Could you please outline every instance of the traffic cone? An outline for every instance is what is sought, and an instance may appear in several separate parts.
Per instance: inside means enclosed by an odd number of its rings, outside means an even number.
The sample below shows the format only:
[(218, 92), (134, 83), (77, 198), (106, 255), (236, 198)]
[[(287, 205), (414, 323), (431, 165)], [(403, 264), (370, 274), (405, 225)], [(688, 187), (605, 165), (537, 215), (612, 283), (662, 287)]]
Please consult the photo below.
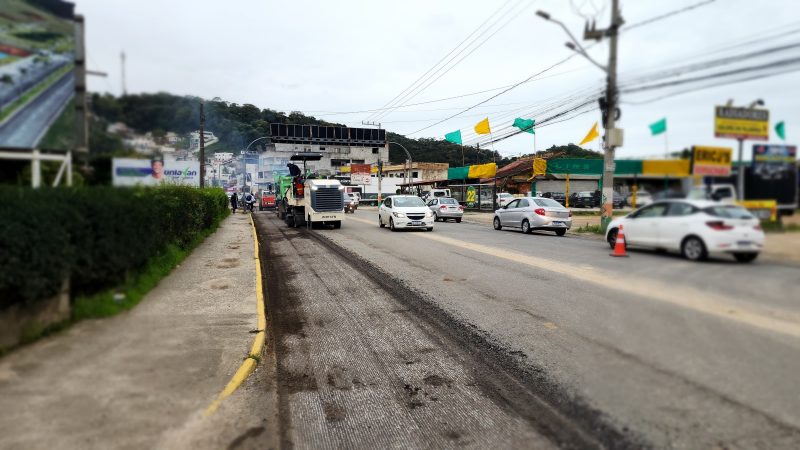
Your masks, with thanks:
[(613, 250), (610, 254), (610, 256), (615, 257), (626, 257), (630, 256), (626, 253), (625, 240), (623, 231), (623, 227), (624, 226), (620, 225), (616, 238), (615, 245)]

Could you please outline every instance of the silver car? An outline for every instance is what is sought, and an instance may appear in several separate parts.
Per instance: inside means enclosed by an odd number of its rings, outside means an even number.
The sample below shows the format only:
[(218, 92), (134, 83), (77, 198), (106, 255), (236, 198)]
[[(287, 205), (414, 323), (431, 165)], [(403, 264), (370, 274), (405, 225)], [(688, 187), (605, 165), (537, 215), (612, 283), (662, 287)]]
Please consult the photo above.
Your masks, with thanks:
[(532, 197), (527, 197), (513, 200), (495, 212), (493, 223), (495, 230), (500, 230), (504, 227), (519, 228), (525, 233), (529, 233), (533, 230), (546, 230), (553, 231), (559, 236), (563, 236), (572, 224), (572, 212), (556, 201), (548, 198)]
[(449, 219), (454, 219), (458, 224), (462, 220), (464, 208), (454, 198), (444, 197), (431, 199), (427, 204), (433, 213), (434, 221), (440, 220), (445, 221)]

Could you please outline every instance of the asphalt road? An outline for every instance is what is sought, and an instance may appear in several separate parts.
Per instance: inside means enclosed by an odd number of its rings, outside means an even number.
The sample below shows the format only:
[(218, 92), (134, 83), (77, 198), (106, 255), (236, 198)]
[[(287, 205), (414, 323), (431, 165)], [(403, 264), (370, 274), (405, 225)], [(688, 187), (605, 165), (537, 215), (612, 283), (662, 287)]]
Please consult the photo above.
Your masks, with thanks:
[[(268, 242), (270, 296), (273, 309), (278, 357), (278, 381), (287, 374), (307, 374), (317, 381), (278, 389), (287, 420), (285, 440), (303, 446), (329, 445), (438, 447), (444, 444), (441, 433), (455, 430), (419, 421), (446, 418), (458, 411), (480, 411), (479, 416), (499, 419), (483, 421), (458, 415), (459, 431), (471, 430), (465, 441), (476, 446), (539, 446), (542, 437), (557, 445), (578, 446), (587, 442), (609, 447), (646, 446), (665, 448), (796, 448), (800, 445), (800, 395), (797, 386), (800, 363), (800, 300), (797, 296), (798, 268), (762, 262), (746, 265), (721, 260), (698, 264), (651, 252), (633, 252), (629, 259), (611, 259), (605, 242), (540, 232), (530, 235), (473, 224), (437, 223), (434, 232), (396, 232), (378, 228), (375, 211), (358, 211), (338, 230), (288, 230), (269, 213), (257, 214), (261, 239)], [(392, 422), (381, 422), (392, 400), (400, 405), (405, 384), (425, 389), (424, 377), (432, 373), (454, 382), (453, 407), (425, 402), (425, 408), (445, 408), (424, 420), (416, 409), (396, 407)], [(354, 385), (338, 391), (335, 367), (348, 375), (355, 370), (372, 380), (361, 397)], [(325, 402), (346, 391), (348, 397), (341, 421), (326, 419)], [(363, 423), (380, 425), (370, 439), (363, 437)], [(419, 427), (410, 439), (402, 427), (414, 423)], [(521, 408), (513, 399), (537, 405), (533, 410)], [(411, 350), (415, 348), (431, 348), (432, 357)], [(498, 384), (517, 389), (507, 395)], [(404, 372), (403, 359), (413, 362)], [(548, 417), (543, 425), (532, 418)]]
[(74, 93), (73, 73), (69, 72), (37, 97), (26, 105), (0, 127), (0, 146), (9, 147), (19, 147), (28, 148), (35, 147), (46, 133), (48, 128), (61, 112)]

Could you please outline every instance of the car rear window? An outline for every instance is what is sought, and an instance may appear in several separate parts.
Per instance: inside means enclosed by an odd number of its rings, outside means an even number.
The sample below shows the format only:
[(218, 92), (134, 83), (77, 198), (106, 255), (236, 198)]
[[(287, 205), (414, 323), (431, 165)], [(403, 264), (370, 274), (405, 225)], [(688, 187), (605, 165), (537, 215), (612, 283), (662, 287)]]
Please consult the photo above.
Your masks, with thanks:
[(755, 217), (746, 209), (742, 207), (733, 205), (717, 205), (703, 209), (708, 214), (717, 217), (735, 219), (751, 219)]
[(441, 204), (445, 204), (452, 205), (457, 204), (457, 202), (455, 199), (451, 198), (444, 198), (439, 200)]
[(556, 201), (550, 199), (544, 198), (536, 198), (538, 199), (534, 199), (534, 201), (538, 206), (545, 207), (562, 207), (561, 204)]

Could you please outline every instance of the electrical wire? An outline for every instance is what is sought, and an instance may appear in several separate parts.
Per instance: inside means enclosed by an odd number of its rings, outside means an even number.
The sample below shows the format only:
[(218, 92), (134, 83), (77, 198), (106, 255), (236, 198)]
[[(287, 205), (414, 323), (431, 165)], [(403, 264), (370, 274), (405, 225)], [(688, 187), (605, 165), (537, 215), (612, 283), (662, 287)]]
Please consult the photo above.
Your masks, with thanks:
[(621, 31), (629, 31), (656, 22), (687, 12), (715, 2), (717, 0), (704, 0), (697, 3), (678, 9), (656, 16), (650, 18), (633, 24), (621, 27)]

